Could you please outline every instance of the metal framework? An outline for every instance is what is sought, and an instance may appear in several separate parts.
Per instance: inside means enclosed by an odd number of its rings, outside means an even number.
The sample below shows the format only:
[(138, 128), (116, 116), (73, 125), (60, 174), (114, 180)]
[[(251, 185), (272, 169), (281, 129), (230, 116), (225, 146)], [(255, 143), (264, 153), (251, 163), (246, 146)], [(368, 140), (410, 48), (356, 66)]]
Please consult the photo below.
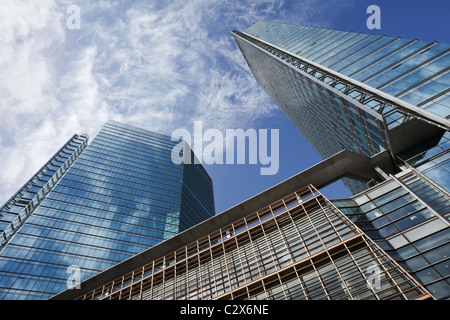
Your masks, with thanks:
[(360, 103), (367, 106), (381, 114), (386, 118), (396, 112), (403, 114), (403, 121), (407, 121), (411, 116), (423, 120), (445, 130), (450, 130), (450, 121), (418, 107), (355, 80), (308, 60), (292, 54), (280, 48), (270, 44), (260, 39), (257, 39), (245, 33), (234, 30), (232, 34), (242, 40), (270, 53), (277, 58), (307, 74), (311, 75), (315, 79), (325, 84), (354, 99)]
[(156, 300), (161, 299), (202, 299), (206, 300), (227, 299), (434, 299), (429, 293), (359, 229), (313, 186), (309, 185), (279, 200), (198, 239), (133, 270), (82, 295), (78, 299), (112, 300), (123, 299), (137, 300), (144, 299)]
[[(86, 147), (88, 144), (88, 137), (85, 135), (80, 136), (74, 135), (64, 147), (59, 150), (56, 154), (26, 185), (21, 191), (29, 185), (34, 178), (42, 174), (44, 169), (46, 169), (49, 164), (73, 139), (78, 138), (83, 139), (82, 143), (77, 148), (60, 167), (29, 203), (28, 203), (11, 223), (0, 235), (0, 251), (3, 250), (6, 245), (10, 240), (25, 223), (39, 205), (53, 189), (72, 165)], [(5, 208), (10, 208), (8, 207), (18, 193), (5, 205)]]

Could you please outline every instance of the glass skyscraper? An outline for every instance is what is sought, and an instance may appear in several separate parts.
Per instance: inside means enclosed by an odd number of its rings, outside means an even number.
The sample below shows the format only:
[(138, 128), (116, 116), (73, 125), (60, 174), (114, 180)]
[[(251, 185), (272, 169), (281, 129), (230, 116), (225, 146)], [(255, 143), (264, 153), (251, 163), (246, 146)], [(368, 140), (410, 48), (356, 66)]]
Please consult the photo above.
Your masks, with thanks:
[(171, 141), (171, 137), (112, 121), (108, 121), (89, 143), (87, 135), (75, 135), (1, 208), (0, 265), (0, 299), (45, 299), (67, 288), (78, 280), (82, 281), (134, 255), (167, 239), (215, 214), (212, 182), (209, 176), (200, 164), (174, 164), (171, 159), (171, 151), (180, 141)]
[(273, 202), (287, 188), (284, 182), (194, 227), (192, 232), (184, 232), (120, 264), (116, 270), (108, 270), (82, 283), (79, 290), (67, 290), (57, 295), (52, 299), (133, 300), (290, 300), (414, 300), (433, 299), (429, 293), (327, 199), (310, 184)]
[[(206, 179), (200, 166), (183, 169), (180, 210), (169, 210), (160, 237), (166, 240), (147, 249), (83, 281), (76, 290), (69, 288), (55, 295), (52, 299), (93, 299), (104, 300), (127, 299), (292, 299), (312, 300), (333, 299), (448, 299), (450, 295), (449, 248), (450, 244), (449, 145), (449, 45), (396, 38), (260, 21), (244, 32), (232, 31), (233, 36), (258, 82), (325, 160), (246, 201), (187, 229), (183, 212), (195, 207), (200, 198), (203, 210), (214, 203), (205, 194), (205, 183), (193, 183)], [(12, 213), (3, 237), (8, 249), (33, 217), (40, 217), (34, 213), (58, 188), (85, 153), (85, 136), (75, 136), (70, 151), (61, 153), (59, 162), (68, 162), (67, 168), (58, 164), (49, 185), (35, 190), (39, 194), (26, 197), (26, 192), (15, 194), (14, 201), (28, 207)], [(342, 178), (355, 195), (351, 198), (328, 200), (318, 190)], [(56, 262), (54, 267), (64, 265), (60, 272), (67, 271), (67, 263)], [(39, 179), (46, 176), (45, 168), (35, 176)], [(30, 189), (36, 179), (32, 179), (24, 189)], [(80, 250), (81, 244), (76, 243), (73, 250)], [(106, 259), (94, 251), (92, 256)], [(129, 204), (143, 202), (135, 198)], [(177, 229), (182, 233), (173, 236)], [(140, 136), (133, 134), (131, 140)]]
[[(422, 142), (430, 146), (430, 139), (439, 139), (450, 127), (450, 122), (447, 118), (450, 114), (450, 45), (436, 42), (426, 43), (421, 41), (334, 30), (261, 21), (250, 27), (245, 32), (233, 31), (233, 35), (257, 81), (324, 159), (343, 149), (369, 156), (388, 149), (397, 163), (397, 156)], [(367, 188), (366, 182), (358, 182), (346, 179), (345, 183), (355, 194)]]
[(350, 199), (335, 200), (335, 204), (396, 260), (408, 270), (439, 299), (449, 298), (450, 294), (448, 259), (450, 234), (450, 161), (449, 157), (450, 135), (450, 45), (442, 43), (342, 31), (272, 22), (260, 21), (243, 32), (232, 31), (234, 38), (257, 81), (323, 158), (331, 158), (343, 149), (372, 158), (387, 153), (390, 165), (383, 168), (367, 164), (365, 172), (376, 172), (378, 177), (368, 179), (362, 176), (346, 175), (342, 181), (356, 195)]

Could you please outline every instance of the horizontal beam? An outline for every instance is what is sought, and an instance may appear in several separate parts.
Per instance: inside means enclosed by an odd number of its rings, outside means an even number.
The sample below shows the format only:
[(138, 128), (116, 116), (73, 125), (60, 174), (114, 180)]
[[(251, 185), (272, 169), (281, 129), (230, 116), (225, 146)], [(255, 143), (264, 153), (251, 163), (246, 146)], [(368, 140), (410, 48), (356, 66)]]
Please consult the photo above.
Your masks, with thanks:
[(293, 193), (303, 187), (311, 184), (319, 189), (345, 177), (366, 181), (379, 178), (378, 174), (374, 168), (378, 167), (387, 173), (393, 173), (393, 167), (389, 151), (384, 151), (370, 158), (347, 150), (343, 150), (330, 158), (326, 159), (290, 178), (219, 214), (199, 224), (116, 265), (82, 282), (80, 289), (72, 289), (64, 291), (51, 298), (53, 300), (70, 300), (75, 299), (115, 279), (167, 254), (202, 237), (228, 225), (267, 205), (275, 202), (289, 194)]

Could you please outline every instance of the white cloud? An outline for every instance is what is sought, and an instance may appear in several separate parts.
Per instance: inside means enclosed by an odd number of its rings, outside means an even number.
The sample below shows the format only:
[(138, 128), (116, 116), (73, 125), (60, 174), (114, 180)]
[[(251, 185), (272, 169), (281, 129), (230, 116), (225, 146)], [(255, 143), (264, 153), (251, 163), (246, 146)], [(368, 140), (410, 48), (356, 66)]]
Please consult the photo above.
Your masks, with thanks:
[[(259, 20), (277, 18), (290, 22), (297, 16), (299, 24), (302, 19), (316, 19), (318, 1), (293, 2), (298, 12), (284, 12), (284, 0), (232, 1), (192, 0), (154, 1), (62, 1), (42, 0), (38, 1), (1, 0), (0, 5), (0, 128), (0, 204), (7, 199), (75, 133), (92, 133), (109, 118), (168, 134), (176, 128), (193, 126), (193, 120), (203, 120), (205, 127), (226, 128), (250, 127), (253, 120), (269, 115), (274, 106), (253, 78), (234, 42), (229, 31), (233, 29), (243, 30)], [(66, 29), (67, 10), (68, 5), (78, 5), (81, 10), (81, 30)]]
[(48, 52), (56, 50), (64, 40), (64, 33), (59, 23), (61, 15), (55, 8), (53, 1), (30, 2), (13, 0), (0, 2), (0, 71), (0, 126), (1, 146), (0, 161), (2, 170), (0, 176), (0, 199), (4, 201), (15, 192), (18, 186), (26, 181), (34, 170), (38, 169), (46, 161), (45, 156), (55, 152), (54, 144), (49, 145), (43, 141), (51, 139), (55, 142), (55, 130), (49, 115), (58, 108), (58, 103), (51, 94), (56, 86), (53, 80), (55, 71), (52, 66), (53, 61)]

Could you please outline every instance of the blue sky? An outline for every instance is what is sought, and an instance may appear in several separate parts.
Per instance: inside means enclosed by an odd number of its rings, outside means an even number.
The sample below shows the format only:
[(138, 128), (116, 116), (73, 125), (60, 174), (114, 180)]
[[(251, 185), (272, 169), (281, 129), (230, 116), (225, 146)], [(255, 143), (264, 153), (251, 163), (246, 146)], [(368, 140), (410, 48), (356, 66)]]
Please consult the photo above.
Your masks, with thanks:
[[(232, 29), (243, 30), (259, 20), (270, 20), (359, 32), (383, 34), (430, 41), (450, 42), (449, 27), (450, 2), (443, 0), (414, 1), (400, 0), (341, 0), (286, 0), (228, 1), (224, 0), (118, 1), (33, 1), (1, 0), (0, 5), (0, 120), (0, 203), (4, 202), (66, 141), (75, 133), (92, 133), (109, 118), (170, 135), (177, 127), (191, 130), (195, 121), (201, 120), (205, 128), (230, 129), (280, 129), (280, 166), (278, 174), (271, 176), (260, 176), (260, 165), (204, 165), (214, 181), (217, 212), (221, 212), (317, 163), (321, 159), (256, 83), (230, 34)], [(371, 3), (381, 7), (381, 30), (367, 30), (366, 25), (366, 9)], [(80, 29), (70, 30), (65, 23), (70, 16), (66, 11), (71, 4), (80, 7)], [(340, 182), (324, 190), (330, 199), (349, 195)]]

